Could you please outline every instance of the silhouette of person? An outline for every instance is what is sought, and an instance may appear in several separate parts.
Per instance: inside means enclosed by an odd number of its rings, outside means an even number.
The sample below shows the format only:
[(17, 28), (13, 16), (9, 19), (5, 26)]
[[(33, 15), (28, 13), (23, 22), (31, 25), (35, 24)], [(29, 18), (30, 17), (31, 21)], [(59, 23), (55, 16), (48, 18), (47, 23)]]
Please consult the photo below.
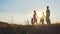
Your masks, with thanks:
[(45, 18), (44, 12), (42, 12), (42, 16), (40, 17), (40, 21), (43, 25), (44, 23), (44, 16)]
[(31, 23), (33, 26), (34, 23), (33, 18), (31, 18)]
[(34, 23), (36, 23), (38, 26), (37, 20), (37, 16), (36, 18), (37, 15), (35, 10), (34, 9), (33, 19)]
[(46, 15), (46, 20), (47, 24), (51, 24), (49, 17), (50, 17), (50, 13), (49, 6), (47, 6)]

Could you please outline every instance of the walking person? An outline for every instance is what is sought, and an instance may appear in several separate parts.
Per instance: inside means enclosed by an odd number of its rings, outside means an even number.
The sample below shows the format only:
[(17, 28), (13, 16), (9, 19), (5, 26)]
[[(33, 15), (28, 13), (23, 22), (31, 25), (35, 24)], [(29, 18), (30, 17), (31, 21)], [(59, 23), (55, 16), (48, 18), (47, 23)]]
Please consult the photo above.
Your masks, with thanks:
[(44, 16), (45, 18), (44, 12), (42, 12), (42, 16), (40, 17), (40, 21), (43, 25), (44, 23)]
[(38, 26), (37, 20), (37, 16), (36, 18), (37, 15), (35, 9), (34, 11), (33, 17), (34, 23), (36, 23)]
[(47, 6), (46, 15), (46, 20), (47, 24), (51, 24), (50, 19), (50, 13), (49, 6)]

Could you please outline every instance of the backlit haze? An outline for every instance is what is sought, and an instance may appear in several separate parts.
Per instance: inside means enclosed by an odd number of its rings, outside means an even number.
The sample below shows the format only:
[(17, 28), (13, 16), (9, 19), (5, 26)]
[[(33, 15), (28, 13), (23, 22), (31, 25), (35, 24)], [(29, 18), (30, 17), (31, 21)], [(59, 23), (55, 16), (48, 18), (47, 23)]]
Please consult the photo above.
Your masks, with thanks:
[[(53, 23), (60, 22), (60, 0), (0, 0), (0, 21), (7, 22), (11, 24), (26, 24), (26, 20), (28, 20), (30, 24), (30, 21), (33, 15), (33, 11), (36, 10), (36, 11), (39, 15), (42, 11), (43, 12), (45, 13), (46, 11), (46, 7), (48, 4), (50, 11), (50, 15), (51, 23)], [(40, 12), (40, 13), (39, 14), (39, 12)]]

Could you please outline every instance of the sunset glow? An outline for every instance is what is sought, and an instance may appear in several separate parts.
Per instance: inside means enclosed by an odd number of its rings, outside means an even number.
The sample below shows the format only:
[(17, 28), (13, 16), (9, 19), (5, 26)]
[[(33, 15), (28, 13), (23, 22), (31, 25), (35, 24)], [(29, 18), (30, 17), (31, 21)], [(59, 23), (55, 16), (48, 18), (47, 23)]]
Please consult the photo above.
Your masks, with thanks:
[[(50, 17), (51, 23), (56, 23), (56, 22), (60, 23), (60, 0), (0, 0), (0, 21), (6, 22), (10, 24), (19, 24), (26, 25), (25, 20), (28, 20), (30, 25), (31, 23), (31, 18), (33, 17), (33, 13), (35, 13), (32, 11), (36, 10), (37, 14), (38, 18), (37, 16), (38, 21), (38, 23), (40, 19), (39, 19), (42, 15), (42, 13), (43, 11), (45, 16), (46, 12), (45, 14), (46, 10), (46, 6), (49, 6), (50, 12)], [(45, 24), (46, 19), (44, 22)]]

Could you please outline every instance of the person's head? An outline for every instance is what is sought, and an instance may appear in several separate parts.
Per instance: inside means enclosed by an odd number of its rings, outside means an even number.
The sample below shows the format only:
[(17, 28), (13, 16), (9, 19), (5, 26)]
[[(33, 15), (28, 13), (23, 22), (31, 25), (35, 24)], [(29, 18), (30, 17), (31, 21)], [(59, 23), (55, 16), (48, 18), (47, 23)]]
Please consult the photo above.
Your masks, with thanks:
[(34, 12), (35, 13), (36, 13), (35, 9)]
[(44, 12), (41, 13), (44, 14)]
[(47, 6), (47, 9), (49, 9), (49, 6)]

